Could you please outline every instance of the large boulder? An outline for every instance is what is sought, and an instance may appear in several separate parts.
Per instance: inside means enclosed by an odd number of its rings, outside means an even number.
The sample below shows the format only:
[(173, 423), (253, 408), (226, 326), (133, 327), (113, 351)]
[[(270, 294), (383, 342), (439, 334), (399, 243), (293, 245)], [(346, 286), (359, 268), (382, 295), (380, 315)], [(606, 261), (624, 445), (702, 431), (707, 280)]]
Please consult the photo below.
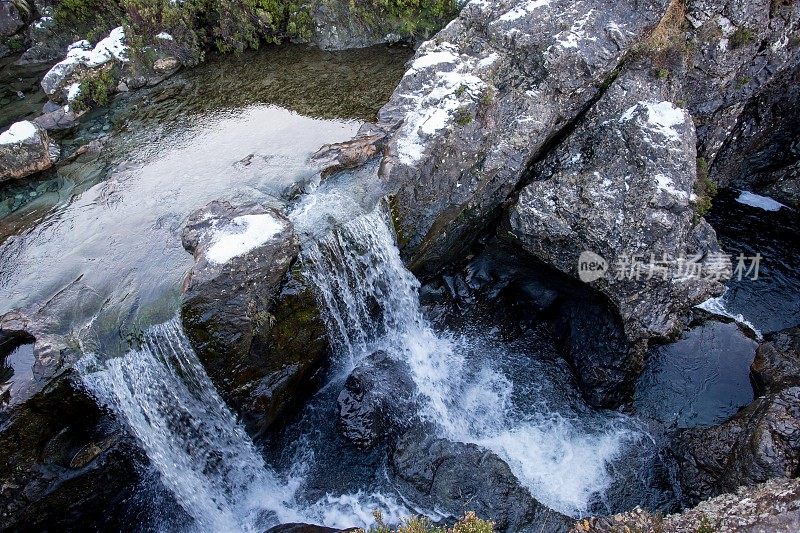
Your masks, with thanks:
[(290, 270), (299, 252), (298, 240), (289, 221), (276, 209), (258, 204), (235, 206), (225, 202), (216, 201), (192, 214), (183, 233), (183, 245), (195, 258), (194, 266), (185, 279), (181, 315), (184, 329), (208, 373), (226, 400), (237, 410), (252, 433), (259, 434), (286, 415), (312, 392), (327, 355), (325, 330), (312, 293)]
[(743, 189), (762, 192), (796, 208), (800, 207), (800, 110), (794, 103), (800, 100), (800, 66), (785, 72), (764, 88), (745, 106), (730, 139), (721, 149), (711, 170), (711, 178), (723, 185), (730, 185)]
[(110, 74), (114, 67), (127, 62), (129, 48), (125, 43), (125, 32), (121, 26), (111, 31), (107, 37), (101, 40), (94, 46), (86, 40), (75, 42), (68, 47), (66, 57), (50, 69), (43, 78), (41, 84), (42, 88), (49, 98), (56, 102), (73, 104), (81, 94), (83, 80), (93, 80), (94, 92), (104, 91), (110, 92), (115, 85), (114, 76)]
[(45, 129), (29, 121), (15, 122), (8, 130), (0, 134), (0, 182), (12, 179), (19, 179), (45, 170), (51, 167), (53, 163), (49, 138)]
[(473, 511), (479, 516), (495, 523), (497, 531), (530, 532), (539, 531), (558, 532), (567, 530), (572, 521), (566, 517), (549, 509), (534, 499), (526, 488), (521, 486), (506, 463), (495, 454), (474, 444), (459, 443), (436, 437), (433, 428), (420, 426), (407, 432), (398, 439), (390, 456), (391, 468), (399, 486), (405, 493), (414, 494), (412, 499), (454, 517), (463, 515), (464, 511)]
[(751, 486), (775, 477), (796, 477), (800, 471), (800, 378), (797, 371), (800, 366), (800, 333), (796, 328), (775, 334), (759, 348), (751, 370), (759, 393), (763, 395), (725, 422), (715, 427), (688, 429), (677, 436), (673, 451), (678, 460), (678, 477), (685, 503), (691, 504), (714, 495), (732, 491), (741, 485)]
[(369, 356), (356, 367), (347, 379), (343, 389), (338, 398), (339, 414), (339, 427), (345, 437), (361, 448), (369, 448), (377, 444), (387, 437), (409, 428), (414, 422), (418, 408), (415, 401), (416, 388), (411, 376), (410, 369), (404, 361), (394, 358), (384, 351), (377, 351)]
[[(509, 239), (536, 258), (574, 276), (579, 276), (607, 296), (620, 312), (628, 338), (635, 343), (655, 337), (667, 338), (680, 327), (680, 313), (722, 291), (721, 283), (730, 273), (729, 259), (721, 253), (714, 230), (696, 214), (694, 189), (697, 178), (694, 125), (688, 112), (670, 100), (670, 86), (658, 78), (646, 67), (622, 73), (581, 121), (577, 128), (541, 161), (532, 167), (529, 182), (508, 214)], [(578, 267), (587, 257), (605, 265), (606, 271), (591, 272)]]
[(666, 0), (604, 2), (567, 0), (503, 1), (469, 2), (454, 21), (419, 49), (389, 103), (380, 111), (380, 123), (393, 130), (383, 161), (382, 175), (399, 188), (393, 203), (402, 251), (415, 273), (426, 278), (460, 258), (491, 223), (508, 197), (527, 174), (528, 165), (577, 119), (613, 76), (623, 57), (656, 25), (665, 10)]

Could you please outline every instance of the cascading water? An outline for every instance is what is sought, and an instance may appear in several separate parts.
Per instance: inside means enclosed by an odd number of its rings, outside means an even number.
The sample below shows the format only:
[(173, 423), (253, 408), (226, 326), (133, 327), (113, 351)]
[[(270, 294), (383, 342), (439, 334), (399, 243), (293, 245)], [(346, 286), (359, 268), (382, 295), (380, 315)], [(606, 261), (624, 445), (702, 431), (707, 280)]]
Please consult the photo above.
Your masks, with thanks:
[[(609, 469), (628, 444), (643, 441), (647, 436), (632, 419), (616, 414), (601, 414), (590, 411), (558, 413), (545, 401), (534, 401), (532, 405), (518, 405), (519, 396), (536, 396), (535, 384), (514, 383), (495, 362), (520, 357), (503, 346), (492, 345), (480, 333), (460, 336), (435, 331), (423, 314), (418, 297), (419, 282), (403, 265), (384, 208), (379, 206), (372, 212), (340, 225), (337, 229), (307, 248), (304, 253), (325, 310), (330, 334), (334, 338), (348, 369), (374, 350), (381, 349), (409, 364), (419, 395), (424, 399), (422, 416), (434, 423), (444, 437), (454, 440), (479, 444), (495, 452), (505, 460), (519, 479), (540, 501), (561, 512), (578, 515), (588, 512), (591, 505), (601, 500), (612, 479)], [(527, 382), (534, 373), (536, 362), (531, 362)]]
[(111, 359), (101, 364), (96, 356), (85, 356), (79, 363), (84, 384), (96, 398), (121, 415), (159, 473), (165, 486), (172, 492), (178, 502), (196, 522), (197, 529), (212, 531), (257, 531), (276, 521), (295, 521), (301, 516), (291, 508), (294, 489), (267, 469), (262, 458), (216, 390), (196, 356), (177, 320), (153, 327), (145, 333), (142, 346), (123, 357)]
[[(268, 465), (218, 394), (176, 320), (148, 329), (140, 346), (123, 357), (107, 360), (89, 354), (77, 365), (88, 390), (124, 420), (159, 473), (163, 484), (192, 519), (191, 530), (259, 531), (277, 523), (302, 521), (344, 528), (371, 523), (371, 511), (379, 508), (390, 522), (411, 514), (414, 503), (399, 504), (386, 480), (370, 487), (354, 486), (308, 499), (305, 474), (315, 465), (320, 440), (313, 441), (303, 424), (314, 425), (315, 402), (330, 407), (345, 376), (365, 357), (379, 348), (407, 362), (424, 406), (420, 416), (433, 422), (444, 438), (483, 445), (506, 460), (517, 477), (544, 504), (574, 516), (585, 512), (612, 482), (609, 467), (627, 443), (642, 439), (644, 434), (622, 415), (601, 415), (587, 411), (554, 410), (550, 404), (557, 395), (547, 392), (546, 379), (541, 384), (527, 377), (543, 370), (536, 363), (508, 346), (494, 344), (481, 331), (460, 336), (436, 331), (424, 315), (418, 299), (419, 282), (403, 265), (385, 209), (381, 205), (372, 212), (335, 225), (335, 229), (305, 244), (302, 256), (309, 277), (315, 285), (337, 356), (329, 382), (296, 425), (300, 433), (287, 469)], [(301, 207), (292, 214), (296, 227), (303, 228), (310, 211)], [(530, 374), (520, 381), (505, 362), (514, 361)]]

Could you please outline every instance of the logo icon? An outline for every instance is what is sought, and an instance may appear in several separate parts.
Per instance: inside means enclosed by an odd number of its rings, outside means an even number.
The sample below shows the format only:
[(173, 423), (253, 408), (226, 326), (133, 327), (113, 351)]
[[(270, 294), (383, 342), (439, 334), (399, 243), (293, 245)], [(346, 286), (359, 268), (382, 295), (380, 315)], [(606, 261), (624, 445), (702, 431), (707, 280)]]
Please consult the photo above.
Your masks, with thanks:
[(602, 256), (590, 251), (585, 251), (580, 254), (578, 262), (578, 274), (581, 281), (588, 283), (595, 281), (604, 277), (608, 269), (608, 263)]

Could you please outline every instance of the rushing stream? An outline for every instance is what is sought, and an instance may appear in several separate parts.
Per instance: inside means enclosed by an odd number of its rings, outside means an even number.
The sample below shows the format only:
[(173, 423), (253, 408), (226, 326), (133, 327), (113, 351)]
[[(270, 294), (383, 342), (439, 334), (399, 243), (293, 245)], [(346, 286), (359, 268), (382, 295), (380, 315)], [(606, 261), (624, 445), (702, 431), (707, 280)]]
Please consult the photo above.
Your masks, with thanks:
[[(416, 417), (444, 439), (483, 446), (503, 459), (521, 484), (546, 506), (573, 517), (626, 510), (636, 505), (667, 510), (673, 501), (669, 465), (660, 455), (666, 428), (717, 423), (752, 399), (745, 378), (756, 344), (733, 325), (711, 322), (688, 331), (680, 342), (653, 350), (653, 363), (642, 379), (633, 414), (587, 407), (550, 337), (531, 331), (513, 340), (503, 338), (490, 317), (471, 319), (457, 327), (432, 315), (420, 303), (420, 283), (403, 263), (373, 166), (317, 184), (318, 170), (308, 159), (320, 145), (349, 139), (387, 97), (409, 52), (396, 50), (331, 54), (286, 47), (271, 55), (208, 64), (202, 73), (185, 73), (143, 99), (117, 102), (110, 112), (114, 129), (101, 158), (65, 165), (40, 186), (22, 182), (3, 192), (0, 232), (0, 314), (16, 308), (50, 313), (55, 334), (71, 336), (86, 355), (76, 363), (86, 389), (124, 423), (143, 451), (158, 482), (145, 476), (135, 507), (153, 509), (171, 501), (137, 528), (167, 531), (261, 531), (280, 522), (309, 522), (341, 527), (370, 525), (373, 510), (380, 510), (389, 523), (415, 513), (444, 519), (437, 507), (416, 500), (393, 481), (386, 449), (358, 450), (337, 430), (337, 398), (351, 372), (378, 350), (404, 364), (414, 388)], [(253, 442), (215, 389), (176, 318), (182, 279), (193, 260), (181, 246), (180, 233), (189, 213), (215, 199), (268, 203), (287, 212), (302, 242), (301, 262), (321, 307), (333, 349), (332, 363), (321, 389), (285, 429), (266, 442)], [(795, 283), (780, 261), (769, 272), (790, 286), (774, 300), (796, 316)], [(748, 305), (749, 286), (732, 284), (732, 306), (739, 313)], [(769, 309), (757, 311), (756, 326), (771, 331), (784, 326)], [(384, 88), (372, 86), (347, 107), (340, 96), (383, 76)], [(96, 124), (82, 127), (81, 142), (105, 135)], [(32, 346), (25, 345), (8, 360), (29, 362)], [(18, 380), (29, 379), (14, 368)]]

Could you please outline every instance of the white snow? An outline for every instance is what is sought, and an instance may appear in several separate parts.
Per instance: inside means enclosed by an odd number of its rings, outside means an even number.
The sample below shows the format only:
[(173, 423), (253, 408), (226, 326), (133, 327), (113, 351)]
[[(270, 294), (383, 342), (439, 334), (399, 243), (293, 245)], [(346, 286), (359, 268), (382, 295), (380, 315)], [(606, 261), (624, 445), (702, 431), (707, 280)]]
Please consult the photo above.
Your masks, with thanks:
[(686, 199), (690, 198), (688, 193), (675, 188), (673, 180), (668, 176), (662, 174), (658, 174), (654, 176), (656, 183), (657, 190), (662, 191), (674, 196)]
[(15, 123), (7, 130), (0, 135), (0, 145), (6, 145), (10, 144), (21, 143), (34, 137), (37, 135), (37, 130), (34, 124), (29, 121), (21, 121)]
[(270, 240), (280, 233), (285, 226), (282, 222), (269, 214), (258, 214), (256, 215), (245, 215), (233, 218), (228, 228), (235, 227), (241, 228), (242, 231), (232, 233), (221, 231), (212, 236), (212, 243), (205, 255), (209, 263), (222, 264), (247, 253)]
[[(423, 158), (425, 139), (443, 129), (452, 125), (457, 111), (463, 109), (468, 112), (468, 104), (478, 101), (482, 96), (487, 84), (472, 73), (481, 68), (481, 62), (489, 60), (491, 55), (481, 59), (469, 56), (459, 56), (456, 49), (450, 42), (420, 50), (421, 55), (414, 61), (404, 77), (420, 75), (427, 75), (426, 81), (419, 90), (401, 93), (407, 104), (405, 119), (397, 137), (397, 150), (400, 161), (404, 164), (411, 165)], [(437, 67), (448, 65), (445, 71)]]
[(677, 107), (671, 102), (667, 101), (657, 102), (651, 102), (641, 101), (636, 104), (625, 111), (621, 116), (619, 122), (622, 123), (634, 119), (639, 109), (645, 109), (647, 112), (647, 122), (643, 125), (648, 129), (667, 138), (668, 140), (679, 141), (681, 136), (676, 128), (686, 123), (686, 116), (685, 111)]
[(777, 211), (786, 206), (769, 197), (763, 196), (747, 191), (741, 191), (739, 196), (736, 199), (737, 202), (745, 205), (762, 209), (766, 211)]
[(161, 40), (172, 41), (174, 40), (173, 36), (166, 32), (162, 32), (158, 34), (157, 33), (156, 38)]
[(81, 95), (81, 84), (77, 82), (70, 85), (67, 89), (67, 102), (72, 103)]
[(597, 37), (591, 37), (587, 36), (586, 26), (587, 26), (594, 13), (595, 9), (590, 9), (582, 18), (575, 20), (570, 28), (561, 32), (554, 36), (556, 40), (555, 44), (550, 46), (545, 53), (545, 57), (549, 56), (552, 52), (554, 48), (569, 49), (578, 49), (581, 42), (586, 41), (597, 41)]
[(510, 22), (516, 20), (525, 16), (537, 9), (541, 7), (545, 7), (550, 5), (550, 0), (528, 0), (528, 1), (513, 8), (501, 16), (495, 21), (492, 23), (505, 22)]
[(433, 66), (445, 63), (453, 63), (457, 62), (459, 58), (455, 54), (448, 50), (444, 50), (428, 53), (423, 55), (414, 60), (409, 68), (409, 72), (423, 70)]
[(92, 49), (90, 43), (85, 40), (76, 42), (69, 46), (65, 59), (55, 65), (45, 74), (42, 84), (44, 88), (50, 87), (54, 90), (58, 88), (61, 82), (72, 74), (79, 65), (89, 68), (96, 68), (114, 59), (127, 63), (128, 47), (124, 44), (125, 36), (123, 27), (118, 27), (113, 30)]

